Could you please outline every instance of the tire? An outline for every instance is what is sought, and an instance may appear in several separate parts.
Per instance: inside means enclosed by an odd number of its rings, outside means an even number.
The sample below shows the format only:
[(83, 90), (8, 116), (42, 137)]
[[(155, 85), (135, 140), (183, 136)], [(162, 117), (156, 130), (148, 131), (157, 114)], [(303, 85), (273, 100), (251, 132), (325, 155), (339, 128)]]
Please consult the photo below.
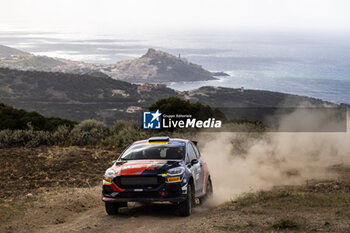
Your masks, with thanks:
[(179, 215), (182, 216), (189, 216), (191, 213), (194, 202), (194, 197), (195, 199), (194, 193), (193, 186), (189, 184), (188, 183), (187, 192), (186, 200), (180, 203), (178, 206)]
[(105, 202), (105, 209), (107, 214), (110, 215), (114, 215), (118, 214), (118, 209), (121, 207), (126, 207), (127, 205), (127, 203), (126, 202), (114, 203)]
[(206, 190), (206, 194), (202, 197), (198, 199), (200, 199), (200, 203), (202, 204), (206, 202), (206, 201), (212, 197), (213, 193), (213, 188), (212, 183), (210, 178), (209, 176), (207, 183)]

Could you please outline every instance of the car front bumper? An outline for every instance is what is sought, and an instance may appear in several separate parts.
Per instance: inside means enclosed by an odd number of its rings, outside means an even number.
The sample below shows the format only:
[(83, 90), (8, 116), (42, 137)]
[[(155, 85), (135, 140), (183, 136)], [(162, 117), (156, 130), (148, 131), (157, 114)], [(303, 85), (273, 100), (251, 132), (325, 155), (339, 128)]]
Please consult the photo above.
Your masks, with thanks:
[(102, 200), (106, 202), (180, 202), (186, 200), (187, 188), (187, 184), (179, 183), (164, 183), (159, 186), (155, 188), (135, 189), (121, 189), (113, 183), (114, 184), (104, 184), (102, 192)]
[(182, 195), (183, 196), (173, 197), (132, 197), (112, 198), (103, 196), (102, 199), (105, 202), (181, 202), (185, 200), (186, 200), (186, 196)]

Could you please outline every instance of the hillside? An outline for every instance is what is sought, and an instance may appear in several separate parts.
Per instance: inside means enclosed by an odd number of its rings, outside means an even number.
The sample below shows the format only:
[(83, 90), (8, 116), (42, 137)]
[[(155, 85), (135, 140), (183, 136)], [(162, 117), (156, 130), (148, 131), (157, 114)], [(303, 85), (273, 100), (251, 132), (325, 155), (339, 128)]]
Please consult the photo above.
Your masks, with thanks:
[(177, 57), (167, 53), (150, 48), (147, 53), (139, 58), (119, 62), (112, 64), (93, 64), (82, 62), (44, 56), (37, 56), (5, 46), (0, 46), (0, 67), (22, 70), (28, 70), (71, 73), (81, 74), (85, 74), (101, 76), (101, 74), (107, 75), (115, 79), (138, 83), (156, 83), (163, 82), (186, 81), (202, 81), (216, 79), (212, 76), (221, 76), (226, 74), (222, 72), (212, 73), (204, 69), (199, 65), (193, 64), (182, 58)]
[(29, 53), (19, 50), (9, 47), (1, 45), (0, 46), (0, 59), (7, 58), (11, 58), (11, 56), (18, 55), (28, 55)]
[(16, 49), (6, 46), (0, 45), (0, 67), (15, 69), (24, 70), (32, 70), (47, 71), (51, 71), (56, 68), (67, 64), (62, 60), (53, 58), (45, 56), (36, 56), (32, 54)]
[(326, 102), (312, 98), (275, 92), (255, 90), (245, 90), (216, 87), (203, 87), (198, 89), (185, 92), (179, 92), (161, 85), (150, 84), (138, 85), (132, 84), (107, 77), (99, 77), (87, 75), (61, 73), (30, 71), (22, 71), (0, 68), (0, 101), (18, 108), (37, 111), (45, 116), (66, 118), (77, 121), (92, 118), (103, 121), (110, 125), (117, 119), (140, 119), (140, 113), (141, 107), (146, 108), (158, 100), (166, 97), (175, 96), (192, 101), (198, 101), (204, 104), (208, 104), (213, 107), (234, 108), (249, 108), (249, 111), (244, 114), (239, 116), (235, 115), (236, 109), (233, 109), (235, 113), (225, 112), (239, 118), (245, 117), (247, 114), (253, 117), (249, 120), (261, 120), (262, 114), (254, 114), (254, 108), (258, 108), (265, 107), (274, 108), (282, 106), (295, 107), (305, 102), (310, 102), (316, 105), (321, 105)]
[(214, 106), (226, 108), (260, 108), (291, 107), (295, 107), (306, 102), (311, 104), (315, 106), (320, 106), (326, 103), (332, 105), (332, 103), (309, 97), (290, 94), (261, 90), (246, 90), (231, 88), (219, 87), (206, 86), (185, 92), (183, 92), (185, 98), (194, 101), (198, 101)]
[(116, 119), (134, 119), (138, 118), (138, 114), (128, 113), (127, 110), (131, 112), (135, 111), (135, 106), (147, 106), (153, 103), (159, 98), (171, 96), (177, 93), (173, 90), (168, 88), (153, 86), (142, 92), (138, 91), (138, 86), (127, 82), (117, 80), (107, 77), (99, 77), (87, 75), (31, 71), (22, 71), (0, 68), (0, 100), (5, 103), (15, 107), (25, 109), (30, 111), (34, 110), (46, 116), (59, 117), (80, 121), (91, 118), (102, 120), (109, 124), (113, 124)]

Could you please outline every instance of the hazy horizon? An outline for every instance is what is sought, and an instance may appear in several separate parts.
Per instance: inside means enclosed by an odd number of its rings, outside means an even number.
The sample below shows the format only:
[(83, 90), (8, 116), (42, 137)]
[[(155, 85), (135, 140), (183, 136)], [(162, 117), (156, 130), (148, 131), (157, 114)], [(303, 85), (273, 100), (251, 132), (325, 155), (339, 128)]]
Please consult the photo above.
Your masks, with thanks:
[(97, 34), (120, 33), (128, 33), (132, 32), (139, 33), (192, 31), (241, 30), (307, 30), (350, 31), (350, 16), (347, 11), (350, 7), (350, 2), (345, 0), (225, 0), (190, 0), (167, 1), (161, 0), (134, 0), (124, 1), (106, 0), (102, 1), (92, 0), (54, 0), (50, 1), (42, 0), (27, 1), (23, 0), (13, 0), (1, 3), (0, 26), (3, 30), (32, 30), (62, 32), (86, 33), (93, 32)]

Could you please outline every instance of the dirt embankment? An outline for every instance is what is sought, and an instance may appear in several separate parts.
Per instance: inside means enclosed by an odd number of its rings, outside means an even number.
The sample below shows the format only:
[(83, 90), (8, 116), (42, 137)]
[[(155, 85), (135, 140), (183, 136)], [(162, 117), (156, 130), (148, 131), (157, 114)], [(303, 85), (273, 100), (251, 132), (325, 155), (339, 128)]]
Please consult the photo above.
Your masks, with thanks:
[(97, 185), (101, 180), (105, 170), (113, 160), (118, 158), (120, 152), (97, 149), (90, 149), (75, 147), (62, 148), (60, 147), (41, 147), (39, 148), (20, 148), (0, 149), (0, 202), (11, 199), (17, 198), (21, 198), (27, 195), (32, 195), (36, 193), (64, 187), (88, 187)]
[(275, 187), (268, 191), (261, 191), (242, 194), (236, 199), (217, 206), (209, 204), (195, 207), (193, 215), (186, 218), (180, 217), (175, 214), (176, 206), (169, 204), (160, 204), (144, 205), (130, 202), (128, 207), (122, 208), (118, 216), (109, 216), (105, 213), (103, 204), (100, 198), (100, 187), (95, 185), (99, 183), (104, 170), (118, 152), (100, 150), (76, 148), (44, 148), (32, 149), (14, 148), (0, 151), (1, 157), (1, 192), (0, 215), (0, 232), (274, 232), (278, 231), (299, 232), (347, 232), (350, 228), (350, 167), (338, 166), (331, 169), (339, 174), (335, 179), (308, 181), (305, 185), (295, 186), (283, 186)]

